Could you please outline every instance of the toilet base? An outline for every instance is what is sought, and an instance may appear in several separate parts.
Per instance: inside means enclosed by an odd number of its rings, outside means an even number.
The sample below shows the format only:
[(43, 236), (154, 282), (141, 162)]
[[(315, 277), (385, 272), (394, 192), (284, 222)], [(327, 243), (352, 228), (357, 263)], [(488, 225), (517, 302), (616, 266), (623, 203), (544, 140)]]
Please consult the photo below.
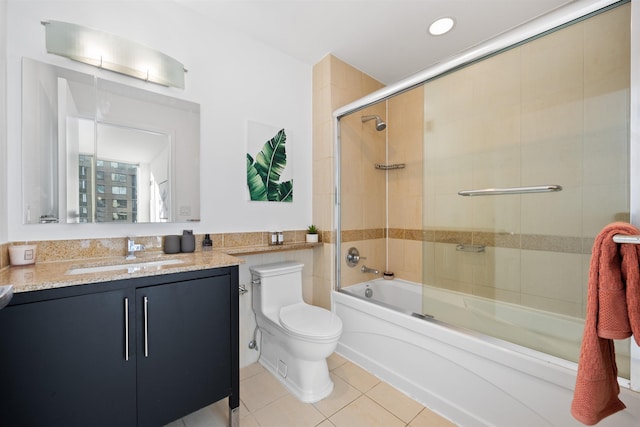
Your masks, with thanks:
[(307, 403), (314, 403), (330, 395), (333, 390), (334, 385), (330, 378), (326, 358), (314, 361), (303, 360), (292, 356), (276, 337), (267, 333), (262, 338), (261, 356), (258, 361), (286, 387), (291, 394), (301, 401)]

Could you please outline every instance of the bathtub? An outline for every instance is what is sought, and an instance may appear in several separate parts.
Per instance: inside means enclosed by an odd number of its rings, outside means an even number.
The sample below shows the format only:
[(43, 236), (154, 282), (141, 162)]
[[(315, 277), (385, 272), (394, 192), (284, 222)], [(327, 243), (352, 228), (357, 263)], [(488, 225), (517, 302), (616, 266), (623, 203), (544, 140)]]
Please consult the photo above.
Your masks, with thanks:
[[(425, 286), (425, 311), (423, 316), (423, 285), (397, 279), (389, 280), (378, 279), (333, 291), (333, 308), (343, 321), (343, 332), (336, 351), (460, 426), (528, 426), (532, 427), (555, 426), (560, 427), (583, 426), (569, 414), (578, 365), (570, 360), (576, 358), (583, 324), (577, 319), (504, 303), (496, 303), (482, 298)], [(628, 408), (603, 420), (598, 426), (633, 427), (640, 425), (640, 394), (629, 390), (627, 380), (621, 379), (621, 398)], [(535, 350), (512, 342), (532, 342), (549, 353)], [(474, 330), (452, 325), (451, 318), (459, 326), (463, 320), (472, 323)]]

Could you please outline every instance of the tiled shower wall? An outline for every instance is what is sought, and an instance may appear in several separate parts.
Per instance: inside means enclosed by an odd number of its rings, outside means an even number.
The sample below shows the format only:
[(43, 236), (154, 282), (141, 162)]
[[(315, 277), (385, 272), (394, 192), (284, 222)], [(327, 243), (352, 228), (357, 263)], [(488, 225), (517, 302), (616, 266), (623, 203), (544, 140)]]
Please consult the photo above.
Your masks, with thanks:
[(423, 267), (423, 195), (424, 93), (423, 86), (397, 96), (388, 101), (389, 116), (388, 139), (388, 164), (405, 164), (405, 169), (388, 170), (388, 267), (397, 277), (415, 282), (422, 283)]
[(376, 131), (375, 121), (362, 122), (361, 117), (369, 115), (379, 115), (385, 122), (387, 118), (385, 104), (381, 103), (350, 115), (341, 120), (340, 134), (341, 138), (341, 186), (342, 254), (346, 254), (350, 247), (355, 247), (363, 259), (356, 267), (347, 266), (343, 256), (340, 260), (342, 267), (342, 285), (346, 285), (372, 279), (373, 275), (369, 273), (363, 273), (360, 269), (363, 265), (381, 271), (385, 270), (386, 258), (386, 242), (385, 238), (386, 216), (385, 171), (376, 169), (374, 164), (386, 164), (386, 131)]
[[(331, 230), (335, 230), (334, 217), (335, 183), (334, 176), (334, 163), (336, 156), (334, 145), (333, 111), (370, 93), (383, 87), (382, 84), (332, 55), (328, 55), (313, 67), (313, 220), (322, 232), (322, 247), (314, 250), (314, 281), (313, 304), (330, 308), (330, 295), (333, 288), (335, 272), (334, 266), (335, 246), (336, 239)], [(359, 242), (365, 240), (358, 237)], [(360, 178), (357, 182), (362, 183)]]
[[(588, 265), (593, 239), (603, 226), (615, 220), (628, 220), (628, 156), (630, 5), (626, 4), (425, 84), (425, 171), (424, 228), (435, 232), (425, 245), (424, 263), (426, 283), (574, 316), (583, 316), (585, 306)], [(477, 197), (462, 197), (456, 194), (459, 190), (537, 185), (558, 184), (564, 189), (557, 193)], [(456, 243), (486, 244), (486, 251), (481, 253), (455, 251)]]
[[(360, 269), (362, 265), (382, 271), (392, 271), (396, 277), (417, 282), (422, 282), (423, 242), (422, 224), (423, 186), (423, 144), (424, 100), (423, 89), (420, 87), (394, 97), (388, 101), (357, 112), (346, 117), (341, 122), (342, 253), (346, 254), (349, 247), (356, 247), (365, 259), (355, 268), (349, 268), (342, 259), (342, 285), (346, 286), (375, 278), (373, 274), (363, 274)], [(376, 131), (373, 122), (362, 123), (361, 116), (377, 114), (388, 124), (384, 132)], [(403, 168), (386, 170), (376, 169), (375, 164), (391, 166), (402, 164)]]

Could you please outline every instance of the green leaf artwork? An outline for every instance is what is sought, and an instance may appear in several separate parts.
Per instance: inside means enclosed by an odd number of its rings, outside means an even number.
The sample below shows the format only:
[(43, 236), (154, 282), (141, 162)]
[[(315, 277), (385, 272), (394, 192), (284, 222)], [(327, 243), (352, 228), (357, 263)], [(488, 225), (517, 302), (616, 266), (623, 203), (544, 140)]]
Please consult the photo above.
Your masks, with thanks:
[(286, 140), (286, 134), (283, 128), (276, 135), (265, 143), (254, 159), (248, 152), (246, 161), (247, 167), (247, 183), (251, 201), (293, 202), (293, 179), (283, 182), (279, 182), (286, 166), (287, 160), (285, 144)]

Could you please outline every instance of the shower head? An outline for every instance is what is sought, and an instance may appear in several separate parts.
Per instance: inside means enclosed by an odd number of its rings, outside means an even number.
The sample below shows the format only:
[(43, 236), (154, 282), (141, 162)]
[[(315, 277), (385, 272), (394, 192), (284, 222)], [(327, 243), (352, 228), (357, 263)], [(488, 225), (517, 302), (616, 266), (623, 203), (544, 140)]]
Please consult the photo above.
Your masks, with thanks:
[(376, 125), (375, 124), (376, 128), (377, 131), (381, 131), (385, 129), (386, 127), (386, 123), (377, 115), (371, 115), (367, 116), (362, 116), (362, 118), (361, 119), (363, 123), (375, 119)]

